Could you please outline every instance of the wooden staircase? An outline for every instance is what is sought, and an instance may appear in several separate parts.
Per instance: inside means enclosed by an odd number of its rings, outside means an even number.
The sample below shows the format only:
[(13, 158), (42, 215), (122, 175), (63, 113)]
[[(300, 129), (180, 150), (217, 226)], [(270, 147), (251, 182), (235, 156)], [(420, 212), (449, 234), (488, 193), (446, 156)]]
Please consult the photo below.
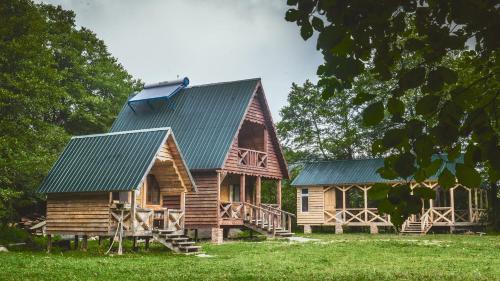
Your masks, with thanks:
[(177, 231), (169, 230), (156, 230), (153, 234), (153, 239), (162, 244), (171, 250), (175, 252), (189, 255), (196, 254), (200, 254), (201, 246), (194, 246), (195, 242), (185, 235), (181, 234)]
[(291, 237), (294, 235), (291, 231), (291, 220), (295, 215), (273, 207), (264, 205), (258, 206), (248, 203), (244, 203), (244, 226), (252, 230), (271, 238), (282, 238)]
[(430, 216), (431, 209), (430, 209), (424, 213), (420, 218), (421, 219), (417, 220), (413, 217), (408, 218), (402, 226), (401, 234), (406, 234), (425, 235), (432, 227), (432, 220)]

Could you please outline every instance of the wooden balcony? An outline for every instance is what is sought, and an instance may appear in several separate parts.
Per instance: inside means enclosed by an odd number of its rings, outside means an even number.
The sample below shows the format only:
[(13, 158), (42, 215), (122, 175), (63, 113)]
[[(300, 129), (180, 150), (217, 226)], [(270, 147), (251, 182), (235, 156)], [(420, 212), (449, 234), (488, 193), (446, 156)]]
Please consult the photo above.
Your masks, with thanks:
[(267, 167), (267, 160), (268, 156), (266, 152), (242, 148), (238, 148), (238, 165), (241, 166), (253, 168), (266, 169)]

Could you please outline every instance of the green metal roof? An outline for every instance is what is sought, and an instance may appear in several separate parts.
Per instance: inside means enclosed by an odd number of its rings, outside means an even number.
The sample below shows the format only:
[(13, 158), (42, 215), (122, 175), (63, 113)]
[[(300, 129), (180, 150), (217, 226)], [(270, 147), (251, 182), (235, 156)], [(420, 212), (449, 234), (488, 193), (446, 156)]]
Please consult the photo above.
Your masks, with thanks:
[[(376, 171), (380, 167), (384, 166), (384, 158), (375, 158), (373, 159), (338, 160), (310, 162), (311, 163), (305, 163), (302, 170), (292, 183), (293, 186), (333, 185), (352, 184), (362, 184), (384, 182), (400, 182), (404, 180), (398, 179), (390, 180), (382, 178)], [(455, 172), (454, 165), (447, 163), (447, 168), (453, 173)], [(458, 163), (463, 163), (463, 157), (459, 157), (456, 161)], [(429, 179), (432, 180), (437, 180), (436, 174)], [(436, 158), (437, 156), (432, 157)]]
[(150, 170), (157, 153), (171, 132), (171, 128), (159, 128), (150, 130), (127, 131), (114, 133), (73, 137), (37, 191), (43, 193), (76, 192), (123, 191), (137, 189), (148, 171)]
[(191, 170), (204, 169), (214, 169), (221, 168), (244, 115), (251, 98), (260, 80), (259, 78), (253, 79), (189, 87), (182, 90), (167, 103), (163, 101), (153, 101), (149, 103), (134, 103), (135, 114), (126, 104), (112, 126), (111, 132), (152, 128), (159, 127), (171, 127), (175, 134), (186, 163)]

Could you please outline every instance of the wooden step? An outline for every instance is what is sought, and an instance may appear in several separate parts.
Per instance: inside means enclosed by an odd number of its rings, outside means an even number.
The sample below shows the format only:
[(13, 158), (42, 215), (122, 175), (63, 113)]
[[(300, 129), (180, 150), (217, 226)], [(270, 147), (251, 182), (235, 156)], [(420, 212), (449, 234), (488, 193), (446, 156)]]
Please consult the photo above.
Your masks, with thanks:
[(201, 248), (201, 246), (181, 246), (177, 248), (183, 252), (198, 252)]
[(193, 241), (177, 241), (173, 243), (177, 246), (188, 246), (193, 245), (196, 243)]
[(168, 238), (165, 240), (170, 241), (171, 241), (175, 243), (176, 242), (180, 242), (187, 241), (190, 239), (186, 237), (176, 237), (174, 238)]

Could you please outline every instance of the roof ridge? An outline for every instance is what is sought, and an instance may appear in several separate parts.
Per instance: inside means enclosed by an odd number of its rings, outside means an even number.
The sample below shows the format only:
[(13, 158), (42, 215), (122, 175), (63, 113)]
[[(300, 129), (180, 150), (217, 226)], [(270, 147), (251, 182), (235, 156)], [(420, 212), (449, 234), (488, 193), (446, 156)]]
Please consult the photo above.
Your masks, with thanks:
[(259, 77), (254, 77), (256, 78), (251, 78), (236, 80), (220, 82), (210, 83), (195, 85), (186, 87), (185, 89), (195, 88), (197, 87), (212, 86), (217, 85), (234, 83), (239, 82), (243, 82), (255, 80), (261, 80), (261, 78)]
[(159, 128), (155, 128), (143, 129), (135, 130), (121, 131), (108, 133), (94, 134), (88, 135), (74, 136), (70, 139), (90, 138), (93, 137), (97, 137), (115, 135), (129, 134), (156, 131), (167, 131), (171, 130), (171, 127), (157, 127)]

